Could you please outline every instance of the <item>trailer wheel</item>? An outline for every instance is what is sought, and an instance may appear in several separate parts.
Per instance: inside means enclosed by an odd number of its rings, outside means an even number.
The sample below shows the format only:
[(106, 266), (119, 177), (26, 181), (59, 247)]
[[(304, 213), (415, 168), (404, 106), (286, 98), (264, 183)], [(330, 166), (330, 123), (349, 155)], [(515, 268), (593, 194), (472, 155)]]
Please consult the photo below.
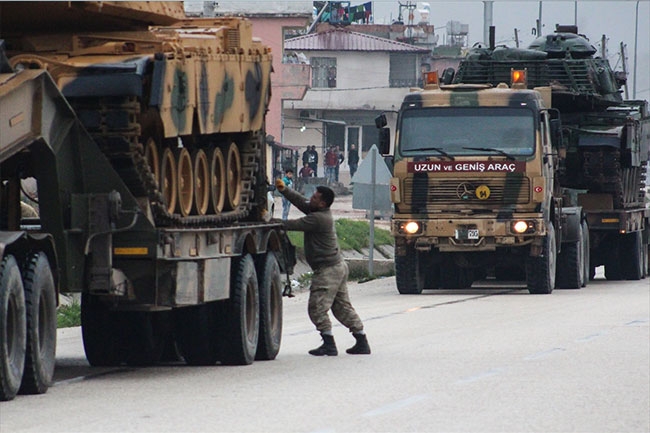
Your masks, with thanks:
[(639, 280), (643, 278), (645, 265), (643, 261), (644, 256), (643, 251), (642, 236), (642, 232), (638, 231), (622, 235), (619, 239), (619, 252), (621, 275), (625, 280)]
[(217, 312), (215, 303), (209, 303), (200, 305), (176, 309), (174, 311), (174, 320), (176, 341), (179, 347), (181, 354), (188, 365), (214, 365), (218, 359), (218, 351), (216, 331), (217, 331)]
[(171, 335), (172, 329), (169, 312), (119, 312), (122, 317), (126, 332), (124, 334), (126, 339), (125, 358), (127, 364), (135, 366), (148, 366), (157, 364), (161, 359), (166, 344)]
[(562, 247), (562, 252), (558, 255), (556, 275), (556, 285), (558, 289), (580, 289), (585, 284), (585, 268), (584, 264), (585, 258), (585, 245), (584, 232), (582, 227), (578, 230), (579, 236), (577, 241), (569, 243), (564, 243)]
[(111, 312), (108, 307), (97, 298), (99, 297), (86, 293), (82, 293), (81, 306), (82, 338), (86, 357), (91, 366), (115, 366), (120, 365), (123, 360), (122, 348), (120, 315), (115, 312)]
[(24, 280), (25, 288), (27, 328), (25, 367), (20, 393), (29, 394), (41, 394), (46, 392), (51, 383), (55, 365), (57, 321), (56, 316), (56, 297), (54, 281), (50, 266), (47, 257), (42, 251), (30, 257), (25, 270)]
[(273, 252), (269, 252), (259, 257), (258, 256), (257, 271), (259, 286), (260, 319), (260, 326), (257, 351), (255, 360), (271, 360), (275, 359), (280, 349), (282, 333), (283, 312), (282, 307), (282, 295), (283, 287), (280, 269), (278, 262)]
[(425, 281), (421, 267), (421, 263), (420, 256), (413, 246), (406, 245), (406, 255), (396, 255), (394, 260), (397, 290), (401, 294), (419, 294), (423, 291)]
[(537, 257), (528, 257), (526, 265), (526, 276), (529, 293), (534, 294), (551, 294), (554, 288), (555, 283), (557, 256), (556, 241), (554, 227), (550, 221), (547, 228), (547, 234), (543, 242), (542, 254)]
[(254, 360), (257, 349), (259, 330), (259, 300), (258, 283), (255, 270), (254, 262), (249, 253), (242, 257), (233, 259), (231, 269), (231, 296), (229, 300), (219, 303), (220, 311), (219, 338), (219, 345), (221, 350), (220, 359), (223, 365), (250, 365)]
[(1, 329), (0, 336), (0, 401), (5, 401), (13, 399), (19, 390), (24, 369), (26, 345), (26, 310), (23, 284), (19, 268), (15, 259), (12, 255), (7, 255), (0, 265), (0, 325)]

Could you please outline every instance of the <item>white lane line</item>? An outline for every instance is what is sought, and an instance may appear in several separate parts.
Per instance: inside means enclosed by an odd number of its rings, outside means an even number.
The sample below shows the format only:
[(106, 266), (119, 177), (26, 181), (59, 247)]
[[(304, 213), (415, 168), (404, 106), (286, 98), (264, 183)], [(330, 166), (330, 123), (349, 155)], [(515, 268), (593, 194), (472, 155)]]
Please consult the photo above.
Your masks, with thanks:
[(599, 332), (575, 339), (577, 340), (574, 341), (579, 342), (587, 342), (595, 339), (605, 335), (609, 332), (605, 331), (599, 331)]
[(537, 353), (535, 353), (524, 358), (524, 360), (535, 360), (543, 358), (550, 356), (559, 352), (564, 352), (567, 350), (564, 348), (559, 347)]
[(493, 369), (470, 376), (459, 379), (454, 383), (461, 384), (474, 382), (482, 379), (495, 376), (500, 374), (506, 371), (506, 368), (493, 368)]
[(412, 405), (432, 398), (431, 394), (419, 394), (421, 395), (416, 395), (381, 406), (375, 409), (369, 411), (362, 414), (363, 417), (372, 417), (382, 415), (400, 410)]

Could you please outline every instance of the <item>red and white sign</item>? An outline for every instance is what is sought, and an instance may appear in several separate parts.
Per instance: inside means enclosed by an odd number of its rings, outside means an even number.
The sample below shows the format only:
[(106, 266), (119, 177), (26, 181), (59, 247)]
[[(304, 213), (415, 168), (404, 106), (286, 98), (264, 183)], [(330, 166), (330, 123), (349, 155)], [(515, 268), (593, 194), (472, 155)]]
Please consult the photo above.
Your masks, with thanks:
[(526, 161), (438, 161), (434, 162), (426, 161), (422, 162), (409, 162), (407, 167), (408, 173), (439, 172), (477, 172), (486, 173), (493, 172), (504, 173), (525, 172)]

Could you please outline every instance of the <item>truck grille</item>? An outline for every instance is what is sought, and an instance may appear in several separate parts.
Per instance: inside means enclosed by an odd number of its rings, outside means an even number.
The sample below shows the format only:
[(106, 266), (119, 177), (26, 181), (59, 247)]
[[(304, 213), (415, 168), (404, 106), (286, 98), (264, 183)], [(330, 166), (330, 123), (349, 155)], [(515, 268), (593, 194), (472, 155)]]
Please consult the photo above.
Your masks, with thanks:
[[(441, 205), (485, 205), (489, 206), (497, 204), (524, 204), (530, 202), (530, 179), (524, 176), (509, 176), (496, 178), (435, 179), (426, 177), (405, 179), (404, 186), (403, 202), (408, 206), (412, 206), (414, 210), (421, 211), (433, 210)], [(477, 197), (475, 191), (482, 186), (487, 186), (489, 190), (489, 198), (481, 200)]]

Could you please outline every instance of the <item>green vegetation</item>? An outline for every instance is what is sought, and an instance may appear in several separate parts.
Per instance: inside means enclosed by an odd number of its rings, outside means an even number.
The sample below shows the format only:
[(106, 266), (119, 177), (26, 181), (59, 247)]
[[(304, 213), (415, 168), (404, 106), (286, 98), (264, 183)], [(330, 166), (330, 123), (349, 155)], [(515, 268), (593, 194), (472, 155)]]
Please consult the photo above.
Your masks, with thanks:
[(61, 305), (57, 310), (57, 327), (62, 328), (80, 326), (81, 324), (81, 309), (80, 305), (77, 301), (73, 301), (73, 303), (69, 305)]
[[(360, 221), (345, 219), (340, 219), (335, 221), (335, 226), (340, 247), (343, 250), (354, 250), (360, 252), (364, 248), (369, 248), (369, 231), (370, 229), (368, 221)], [(374, 246), (393, 245), (393, 238), (388, 230), (375, 227), (374, 234)], [(304, 240), (302, 232), (288, 232), (289, 239), (297, 248), (302, 249)]]

